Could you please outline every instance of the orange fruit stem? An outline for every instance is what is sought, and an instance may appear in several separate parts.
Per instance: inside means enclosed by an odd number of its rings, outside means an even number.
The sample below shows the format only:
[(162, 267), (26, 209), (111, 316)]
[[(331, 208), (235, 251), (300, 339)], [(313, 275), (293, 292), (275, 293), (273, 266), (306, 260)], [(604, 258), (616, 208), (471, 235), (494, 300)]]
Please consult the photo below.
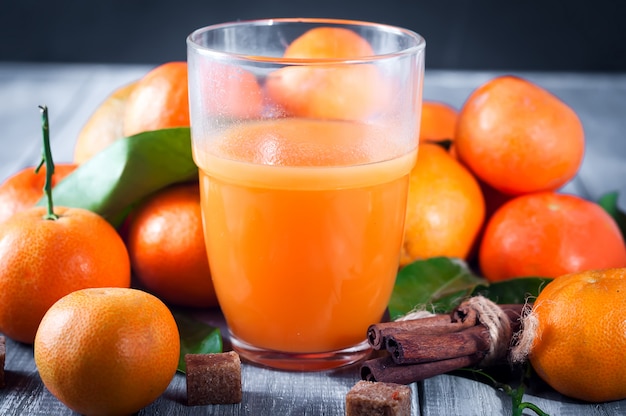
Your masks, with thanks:
[(52, 177), (54, 173), (54, 164), (50, 144), (49, 127), (48, 108), (45, 106), (39, 106), (42, 114), (43, 151), (42, 159), (35, 170), (35, 173), (38, 173), (41, 167), (45, 164), (46, 168), (46, 178), (43, 189), (47, 203), (47, 211), (43, 218), (47, 220), (57, 220), (58, 216), (54, 212), (52, 194)]

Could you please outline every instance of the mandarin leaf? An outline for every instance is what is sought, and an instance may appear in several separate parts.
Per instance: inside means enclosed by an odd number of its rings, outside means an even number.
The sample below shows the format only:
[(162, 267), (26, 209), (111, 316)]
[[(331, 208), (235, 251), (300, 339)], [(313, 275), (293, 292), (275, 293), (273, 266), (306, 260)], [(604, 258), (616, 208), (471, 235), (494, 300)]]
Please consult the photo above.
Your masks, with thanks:
[[(53, 196), (56, 206), (62, 206), (84, 208), (99, 214), (116, 226), (120, 224), (131, 206), (150, 194), (164, 187), (175, 183), (189, 181), (197, 178), (197, 168), (192, 157), (190, 129), (185, 127), (158, 130), (146, 132), (118, 140), (81, 165), (53, 188)], [(37, 205), (45, 204), (43, 197)]]
[(536, 298), (540, 292), (552, 279), (548, 278), (530, 277), (525, 277), (521, 278), (515, 278), (498, 282), (491, 283), (487, 285), (480, 285), (476, 287), (472, 293), (472, 296), (480, 295), (489, 299), (498, 304), (523, 304)]
[(406, 266), (399, 271), (388, 307), (391, 319), (394, 320), (417, 308), (425, 308), (432, 312), (449, 312), (474, 290), (479, 285), (485, 285), (487, 281), (472, 273), (467, 265), (463, 260), (444, 257), (435, 257), (429, 259), (416, 261)]

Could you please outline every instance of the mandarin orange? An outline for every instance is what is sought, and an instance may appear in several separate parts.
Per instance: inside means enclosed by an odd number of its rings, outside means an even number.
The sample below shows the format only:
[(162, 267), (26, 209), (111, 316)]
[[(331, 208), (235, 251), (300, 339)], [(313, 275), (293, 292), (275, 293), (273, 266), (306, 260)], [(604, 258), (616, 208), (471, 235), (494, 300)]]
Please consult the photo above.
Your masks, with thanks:
[(458, 110), (446, 103), (438, 101), (428, 100), (424, 100), (422, 104), (421, 110), (420, 133), (419, 137), (421, 142), (426, 141), (433, 141), (454, 140), (456, 125), (458, 117)]
[(195, 79), (190, 80), (205, 92), (201, 95), (204, 102), (197, 107), (202, 109), (206, 114), (198, 114), (198, 117), (221, 117), (241, 119), (246, 119), (259, 117), (263, 109), (263, 92), (254, 74), (236, 66), (212, 62), (203, 63), (204, 67), (197, 71), (189, 72)]
[(34, 344), (34, 359), (43, 383), (50, 392), (72, 410), (85, 415), (130, 415), (142, 409), (158, 398), (166, 389), (174, 376), (179, 361), (180, 341), (177, 325), (169, 309), (156, 297), (140, 290), (125, 288), (93, 288), (75, 291), (65, 296), (52, 305), (43, 318), (37, 332)]
[(0, 224), (0, 306), (0, 331), (15, 340), (26, 343), (32, 343), (40, 321), (50, 306), (65, 295), (79, 289), (91, 287), (130, 287), (130, 264), (127, 250), (116, 230), (102, 217), (87, 210), (75, 208), (55, 207), (54, 212), (59, 219), (45, 219), (47, 208), (35, 207), (14, 215), (8, 220)]
[(169, 62), (158, 66), (146, 74), (135, 84), (126, 101), (124, 111), (123, 128), (124, 136), (131, 136), (142, 132), (175, 127), (189, 127), (188, 79), (186, 62)]
[(317, 59), (340, 58), (371, 56), (375, 54), (371, 46), (365, 39), (355, 32), (347, 28), (335, 27), (318, 27), (309, 30), (290, 43), (286, 49), (283, 56), (287, 58), (306, 59)]
[(467, 258), (482, 226), (485, 216), (485, 202), (477, 181), (470, 172), (439, 145), (430, 143), (423, 143), (419, 145), (417, 162), (410, 175), (410, 181), (405, 228), (405, 233), (401, 257), (401, 267), (418, 259), (440, 256)]
[(95, 110), (82, 128), (75, 144), (73, 160), (75, 164), (82, 164), (111, 144), (117, 140), (125, 137), (123, 125), (124, 115), (128, 98), (135, 86), (137, 82), (132, 82), (113, 91)]
[(488, 220), (479, 250), (479, 263), (483, 274), (489, 281), (499, 281), (517, 277), (537, 276), (542, 277), (553, 277), (585, 270), (626, 266), (626, 247), (621, 233), (614, 219), (597, 204), (574, 195), (561, 194), (553, 192), (542, 192), (515, 197), (502, 205)]
[(143, 203), (132, 213), (127, 232), (127, 244), (133, 272), (141, 286), (167, 303), (191, 307), (211, 307), (218, 306), (210, 272), (203, 232), (199, 184), (195, 183), (177, 184), (159, 191)]
[(592, 402), (603, 402), (626, 398), (626, 361), (623, 356), (626, 349), (626, 321), (624, 317), (626, 286), (626, 268), (612, 268), (600, 270), (589, 270), (557, 277), (544, 288), (534, 302), (531, 315), (524, 320), (524, 336), (532, 336), (529, 359), (532, 365), (539, 376), (557, 391), (569, 397)]
[(351, 59), (372, 56), (374, 52), (370, 44), (357, 33), (345, 28), (319, 27), (308, 31), (292, 42), (287, 48), (283, 56), (285, 59), (328, 61), (314, 66), (287, 66), (270, 73), (267, 78), (266, 87), (269, 96), (288, 115), (319, 118), (355, 120), (370, 116), (385, 105), (388, 93), (379, 70), (372, 64), (351, 65), (335, 62), (341, 59)]
[[(32, 207), (42, 198), (46, 175), (46, 167), (42, 166), (38, 173), (35, 172), (35, 167), (26, 168), (13, 175), (0, 185), (0, 223), (8, 219), (14, 214), (25, 210)], [(77, 164), (56, 164), (52, 179), (52, 186), (54, 186), (77, 168)]]
[(556, 96), (528, 80), (511, 76), (502, 76), (490, 80), (476, 89), (467, 99), (460, 111), (454, 140), (455, 150), (460, 160), (465, 164), (482, 180), (497, 190), (506, 194), (517, 195), (533, 192), (557, 190), (575, 176), (582, 162), (585, 144), (583, 126), (575, 111)]

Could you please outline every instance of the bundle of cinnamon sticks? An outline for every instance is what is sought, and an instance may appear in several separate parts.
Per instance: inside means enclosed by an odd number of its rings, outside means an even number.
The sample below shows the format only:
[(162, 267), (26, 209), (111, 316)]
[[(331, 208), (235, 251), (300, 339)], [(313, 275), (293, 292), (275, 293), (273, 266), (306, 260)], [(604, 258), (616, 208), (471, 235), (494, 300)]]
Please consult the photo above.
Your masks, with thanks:
[(498, 305), (482, 297), (469, 299), (461, 304), (450, 314), (438, 314), (423, 318), (381, 323), (371, 325), (368, 330), (368, 341), (374, 349), (379, 351), (378, 356), (364, 362), (361, 367), (361, 379), (366, 380), (408, 384), (461, 368), (482, 365), (488, 365), (505, 357), (509, 349), (513, 336), (520, 328), (521, 315), (528, 305)]

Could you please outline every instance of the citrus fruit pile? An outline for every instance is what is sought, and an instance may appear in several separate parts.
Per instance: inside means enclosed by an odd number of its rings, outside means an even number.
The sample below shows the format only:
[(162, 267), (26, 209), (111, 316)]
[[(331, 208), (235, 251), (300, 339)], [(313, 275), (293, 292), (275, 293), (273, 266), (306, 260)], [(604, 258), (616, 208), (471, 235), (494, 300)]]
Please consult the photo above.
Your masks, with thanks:
[[(556, 96), (527, 80), (511, 76), (501, 76), (488, 81), (471, 93), (454, 118), (449, 106), (436, 102), (424, 102), (421, 143), (418, 161), (412, 173), (404, 251), (413, 255), (407, 261), (437, 255), (460, 257), (474, 261), (478, 272), (491, 282), (527, 277), (553, 278), (540, 292), (523, 324), (519, 345), (513, 355), (518, 362), (529, 360), (538, 375), (558, 392), (573, 398), (594, 402), (626, 399), (623, 347), (626, 343), (623, 315), (626, 311), (626, 248), (623, 235), (615, 219), (596, 202), (561, 192), (561, 188), (575, 177), (582, 161), (585, 145), (582, 124), (574, 111)], [(444, 159), (435, 163), (434, 151), (422, 151), (434, 141), (451, 147)], [(461, 178), (459, 167), (465, 169)]]
[[(623, 236), (615, 220), (596, 202), (559, 192), (561, 188), (575, 177), (581, 164), (585, 148), (583, 127), (576, 113), (562, 100), (530, 81), (515, 76), (501, 76), (487, 81), (474, 90), (457, 112), (444, 102), (428, 101), (423, 103), (421, 143), (418, 160), (412, 175), (402, 264), (416, 260), (436, 256), (458, 257), (475, 262), (480, 273), (491, 282), (521, 277), (554, 277), (579, 271), (626, 266), (626, 249)], [(426, 149), (433, 146), (432, 142), (451, 146), (447, 154)]]
[[(42, 380), (50, 392), (70, 408), (84, 414), (131, 414), (145, 407), (164, 392), (173, 377), (179, 362), (180, 340), (177, 325), (168, 307), (156, 297), (145, 292), (131, 289), (131, 271), (128, 250), (117, 230), (101, 216), (87, 209), (53, 205), (52, 189), (56, 182), (75, 169), (77, 165), (61, 165), (58, 172), (52, 160), (47, 108), (42, 107), (43, 152), (42, 163), (35, 169), (22, 171), (5, 182), (0, 190), (11, 212), (0, 224), (0, 332), (19, 342), (34, 345), (34, 358)], [(46, 207), (33, 206), (40, 199), (33, 187), (40, 184), (44, 191)]]

